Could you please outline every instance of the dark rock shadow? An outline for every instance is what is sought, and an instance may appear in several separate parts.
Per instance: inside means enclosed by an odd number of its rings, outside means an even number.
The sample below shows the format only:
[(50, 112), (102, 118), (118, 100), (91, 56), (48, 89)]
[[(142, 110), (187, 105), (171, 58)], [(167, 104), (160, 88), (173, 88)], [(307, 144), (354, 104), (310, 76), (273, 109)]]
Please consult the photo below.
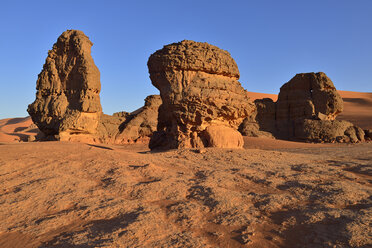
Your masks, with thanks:
[(22, 118), (13, 118), (7, 121), (5, 125), (17, 124), (18, 123), (25, 121), (29, 118), (31, 117), (24, 117)]
[(367, 99), (357, 98), (343, 98), (344, 102), (347, 102), (356, 104), (367, 107), (371, 107), (370, 106), (372, 103), (372, 101), (366, 100)]
[[(87, 223), (82, 227), (75, 231), (63, 232), (56, 236), (51, 240), (47, 242), (40, 246), (44, 248), (49, 247), (59, 248), (66, 247), (81, 248), (100, 247), (105, 246), (106, 243), (112, 241), (110, 238), (97, 238), (99, 237), (108, 234), (112, 233), (120, 229), (124, 229), (129, 225), (137, 220), (138, 216), (142, 213), (143, 209), (139, 208), (132, 212), (127, 213), (120, 216), (109, 219), (94, 220)], [(77, 235), (86, 233), (87, 243), (81, 244), (73, 244), (73, 236)], [(126, 232), (124, 231), (118, 234), (120, 236)]]
[(87, 145), (89, 146), (102, 149), (111, 150), (115, 150), (113, 148), (105, 146), (100, 145), (88, 144)]
[(352, 220), (344, 216), (340, 218), (335, 218), (327, 217), (320, 221), (315, 223), (306, 223), (307, 218), (306, 213), (317, 212), (313, 210), (292, 210), (288, 211), (282, 211), (272, 214), (271, 218), (275, 224), (280, 225), (287, 220), (291, 218), (296, 218), (296, 223), (283, 231), (279, 234), (284, 241), (283, 247), (320, 247), (334, 247), (330, 244), (343, 244), (339, 247), (349, 247), (348, 239), (349, 237), (347, 233), (346, 227), (348, 223), (352, 222)]
[(188, 189), (188, 192), (187, 199), (193, 199), (202, 202), (203, 204), (211, 209), (213, 209), (218, 205), (218, 201), (217, 201), (212, 197), (213, 195), (212, 189), (208, 187), (206, 187), (199, 185), (195, 185)]

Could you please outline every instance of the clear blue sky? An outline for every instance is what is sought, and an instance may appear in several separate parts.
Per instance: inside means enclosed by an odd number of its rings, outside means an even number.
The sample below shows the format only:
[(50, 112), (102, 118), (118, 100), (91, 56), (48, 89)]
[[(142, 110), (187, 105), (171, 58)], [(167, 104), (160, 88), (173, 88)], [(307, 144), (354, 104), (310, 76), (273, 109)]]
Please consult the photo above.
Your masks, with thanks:
[(117, 111), (132, 111), (142, 106), (147, 95), (158, 94), (157, 89), (151, 85), (146, 64), (149, 56), (164, 45), (186, 39), (210, 43), (229, 51), (238, 64), (241, 76), (240, 81), (245, 89), (249, 91), (269, 93), (278, 93), (280, 86), (292, 78), (296, 73), (324, 71), (330, 77), (338, 89), (342, 90), (372, 92), (372, 0), (264, 0), (164, 1), (160, 0), (116, 1), (105, 0), (100, 1), (66, 0), (32, 1), (0, 0), (0, 118), (27, 116), (26, 106), (34, 101), (37, 76), (41, 70), (48, 52), (61, 33), (67, 29), (78, 29), (84, 31), (94, 44), (92, 51), (93, 58), (101, 73), (101, 102), (105, 113), (111, 114)]

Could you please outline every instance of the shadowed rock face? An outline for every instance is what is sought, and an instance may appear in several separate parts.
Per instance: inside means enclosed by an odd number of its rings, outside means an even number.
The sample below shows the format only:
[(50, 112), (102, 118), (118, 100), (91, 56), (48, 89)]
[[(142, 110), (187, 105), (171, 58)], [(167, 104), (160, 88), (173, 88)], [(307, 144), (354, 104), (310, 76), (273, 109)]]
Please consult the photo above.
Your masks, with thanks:
[(270, 99), (260, 99), (255, 101), (257, 111), (254, 120), (245, 119), (239, 128), (244, 135), (255, 136), (267, 136), (267, 132), (272, 133), (275, 137), (285, 139), (295, 139), (304, 141), (319, 142), (354, 142), (364, 141), (364, 131), (360, 128), (347, 121), (341, 121), (335, 120), (336, 116), (343, 111), (343, 101), (330, 79), (322, 72), (317, 73), (304, 73), (298, 74), (281, 87), (277, 102), (274, 102)]
[(37, 83), (37, 87), (36, 100), (28, 106), (28, 111), (34, 123), (38, 126), (41, 131), (47, 135), (59, 135), (59, 139), (64, 140), (69, 140), (71, 136), (76, 134), (92, 136), (97, 135), (97, 128), (100, 118), (102, 112), (99, 95), (101, 86), (100, 83), (100, 73), (93, 60), (91, 53), (91, 47), (93, 44), (89, 39), (82, 31), (74, 30), (67, 30), (58, 38), (57, 42), (53, 45), (53, 49), (48, 52), (48, 56), (41, 72), (38, 76)]
[(322, 72), (317, 73), (304, 73), (298, 74), (281, 87), (276, 104), (276, 121), (279, 132), (290, 136), (293, 129), (293, 121), (298, 120), (308, 119), (331, 120), (335, 120), (336, 116), (343, 111), (343, 101), (341, 97), (334, 86), (333, 82)]
[[(159, 109), (158, 122), (158, 131), (152, 137), (150, 143), (150, 149), (159, 148), (202, 147), (208, 146), (223, 147), (242, 147), (240, 134), (236, 130), (241, 122), (254, 111), (254, 106), (250, 101), (247, 94), (238, 81), (239, 77), (239, 71), (237, 65), (228, 52), (206, 43), (201, 43), (187, 40), (167, 45), (150, 56), (148, 66), (152, 84), (159, 89), (162, 100), (162, 104)], [(237, 139), (226, 143), (224, 139)], [(219, 128), (221, 132), (216, 131)]]

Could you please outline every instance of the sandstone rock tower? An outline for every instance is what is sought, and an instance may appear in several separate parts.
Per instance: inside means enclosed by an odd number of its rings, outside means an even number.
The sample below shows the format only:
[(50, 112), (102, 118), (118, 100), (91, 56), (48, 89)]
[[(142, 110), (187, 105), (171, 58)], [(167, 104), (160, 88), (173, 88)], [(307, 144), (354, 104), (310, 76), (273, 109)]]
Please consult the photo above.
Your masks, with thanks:
[(254, 111), (255, 105), (251, 103), (247, 94), (238, 81), (240, 75), (237, 65), (228, 52), (210, 44), (184, 40), (184, 41), (167, 45), (150, 56), (148, 66), (152, 84), (159, 89), (162, 100), (162, 104), (159, 109), (157, 130), (150, 140), (150, 149), (159, 148), (220, 147), (242, 147), (243, 143), (242, 135), (236, 131), (240, 123)]
[(93, 60), (91, 53), (91, 47), (93, 44), (89, 39), (82, 31), (74, 30), (66, 30), (58, 39), (49, 52), (42, 70), (37, 79), (37, 87), (36, 100), (28, 106), (28, 111), (31, 116), (33, 121), (43, 133), (50, 136), (54, 136), (58, 135), (57, 139), (64, 140), (70, 140), (76, 136), (80, 136), (94, 137), (97, 133), (97, 128), (102, 112), (99, 95), (101, 86), (100, 83), (100, 73)]

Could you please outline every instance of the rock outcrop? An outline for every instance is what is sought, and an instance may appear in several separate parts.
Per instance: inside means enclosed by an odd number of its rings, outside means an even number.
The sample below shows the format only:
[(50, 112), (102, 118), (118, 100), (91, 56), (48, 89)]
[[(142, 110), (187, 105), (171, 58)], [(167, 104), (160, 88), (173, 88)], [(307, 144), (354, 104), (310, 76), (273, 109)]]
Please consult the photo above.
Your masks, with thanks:
[(242, 147), (242, 140), (239, 133), (235, 132), (242, 121), (253, 113), (255, 108), (253, 103), (251, 103), (247, 94), (238, 81), (240, 75), (237, 65), (228, 52), (209, 44), (185, 40), (181, 42), (167, 45), (150, 56), (148, 66), (152, 84), (159, 89), (162, 100), (162, 104), (159, 109), (158, 122), (158, 131), (151, 137), (150, 148), (172, 148), (207, 147), (211, 146), (218, 147)]
[(298, 74), (288, 82), (281, 87), (277, 102), (274, 102), (270, 99), (260, 99), (255, 101), (257, 112), (253, 121), (247, 119), (240, 125), (239, 129), (243, 134), (251, 136), (261, 136), (267, 132), (272, 133), (276, 138), (285, 139), (292, 139), (313, 142), (354, 142), (364, 141), (364, 131), (360, 128), (347, 121), (340, 121), (336, 120), (336, 116), (343, 111), (343, 101), (341, 97), (334, 86), (333, 82), (322, 72), (317, 73), (304, 73)]
[(327, 120), (335, 120), (336, 116), (343, 111), (343, 101), (341, 97), (334, 86), (333, 82), (322, 72), (317, 73), (304, 73), (298, 74), (280, 88), (280, 92), (276, 104), (276, 112), (275, 117), (276, 123), (276, 127), (281, 135), (292, 137), (295, 123), (298, 120), (310, 119)]
[(125, 144), (142, 143), (148, 143), (152, 134), (156, 131), (157, 125), (158, 109), (161, 104), (161, 99), (159, 95), (151, 95), (146, 97), (144, 106), (130, 113), (124, 111), (115, 113), (111, 115), (102, 114), (98, 128), (98, 132), (100, 135), (100, 142), (105, 143)]
[(294, 131), (294, 137), (300, 140), (313, 142), (324, 143), (332, 143), (336, 142), (343, 143), (356, 143), (364, 140), (364, 131), (360, 128), (347, 121), (329, 120), (323, 120), (305, 119), (296, 121)]
[(36, 100), (28, 106), (28, 111), (33, 121), (43, 133), (49, 136), (54, 136), (58, 139), (63, 140), (72, 140), (78, 135), (80, 140), (83, 137), (94, 140), (98, 135), (97, 130), (102, 112), (99, 95), (101, 87), (100, 82), (100, 73), (93, 60), (91, 53), (91, 47), (93, 44), (89, 39), (82, 31), (74, 30), (67, 30), (58, 38), (57, 42), (53, 45), (53, 49), (48, 52), (48, 56), (41, 72), (38, 76), (37, 83), (37, 87)]
[(141, 108), (126, 116), (126, 121), (120, 124), (119, 128), (119, 132), (116, 136), (115, 143), (122, 144), (139, 143), (148, 142), (153, 133), (157, 130), (158, 118), (158, 109), (162, 102), (159, 95), (149, 95), (145, 100), (145, 105)]
[(144, 107), (132, 113), (122, 112), (112, 115), (103, 114), (100, 102), (100, 73), (91, 56), (91, 48), (93, 44), (82, 31), (74, 30), (66, 30), (58, 39), (49, 52), (41, 73), (38, 75), (36, 99), (27, 109), (33, 121), (46, 136), (45, 139), (72, 141), (106, 143), (118, 143), (123, 144), (149, 140), (149, 138), (156, 129), (158, 108), (161, 103), (160, 96), (150, 96), (146, 98)]

